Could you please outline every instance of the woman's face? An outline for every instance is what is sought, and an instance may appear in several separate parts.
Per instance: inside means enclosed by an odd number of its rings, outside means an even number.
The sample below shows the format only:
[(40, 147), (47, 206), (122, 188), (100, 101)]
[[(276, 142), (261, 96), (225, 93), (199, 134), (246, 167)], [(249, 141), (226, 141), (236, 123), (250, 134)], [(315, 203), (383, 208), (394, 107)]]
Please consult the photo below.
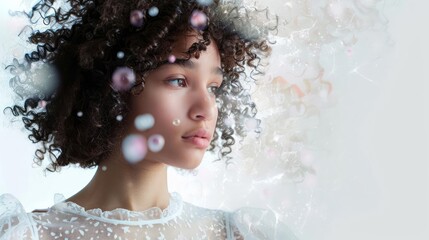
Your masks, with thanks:
[(186, 61), (186, 52), (192, 44), (198, 40), (196, 35), (188, 35), (179, 39), (173, 46), (172, 54), (177, 60), (173, 63), (169, 62), (148, 73), (145, 79), (145, 87), (143, 92), (131, 98), (131, 119), (142, 114), (150, 114), (154, 117), (155, 123), (153, 127), (144, 131), (140, 131), (133, 127), (132, 132), (143, 135), (148, 139), (151, 135), (158, 134), (162, 135), (165, 140), (165, 144), (161, 151), (157, 152), (148, 151), (143, 161), (158, 162), (181, 168), (191, 169), (197, 167), (210, 143), (215, 129), (218, 112), (214, 92), (221, 84), (223, 80), (219, 53), (216, 45), (212, 43), (208, 46), (206, 51), (202, 51), (198, 59), (192, 58)]

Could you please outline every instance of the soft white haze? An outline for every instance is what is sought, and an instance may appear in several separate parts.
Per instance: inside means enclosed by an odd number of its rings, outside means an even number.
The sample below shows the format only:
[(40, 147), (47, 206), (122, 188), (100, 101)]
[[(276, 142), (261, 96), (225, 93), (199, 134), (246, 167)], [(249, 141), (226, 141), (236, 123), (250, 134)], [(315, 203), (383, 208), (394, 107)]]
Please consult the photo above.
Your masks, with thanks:
[[(365, 61), (365, 51), (370, 51), (372, 42), (363, 38), (356, 48), (359, 53), (358, 70), (331, 76), (337, 100), (336, 106), (321, 112), (319, 129), (314, 131), (315, 138), (328, 152), (323, 156), (327, 158), (318, 171), (320, 183), (329, 183), (325, 187), (315, 188), (316, 199), (313, 208), (315, 212), (309, 215), (305, 225), (298, 229), (294, 226), (302, 240), (388, 240), (420, 240), (429, 239), (429, 96), (429, 33), (427, 23), (429, 19), (429, 2), (423, 0), (395, 1), (388, 1), (383, 12), (388, 22), (388, 31), (394, 45), (388, 48), (379, 59)], [(0, 114), (0, 194), (10, 192), (21, 201), (27, 211), (50, 206), (53, 202), (54, 193), (61, 193), (68, 197), (82, 188), (90, 179), (94, 171), (71, 168), (64, 168), (61, 173), (48, 174), (45, 178), (41, 168), (31, 168), (35, 147), (27, 138), (27, 133), (21, 132), (21, 122), (10, 123), (9, 117)], [(14, 23), (7, 14), (8, 9), (21, 9), (19, 1), (1, 1), (0, 6), (0, 67), (4, 68), (11, 58), (3, 53), (16, 46), (15, 39), (20, 30), (10, 24)], [(213, 206), (226, 207), (219, 201), (201, 201), (192, 198), (196, 191), (205, 191), (201, 184), (186, 178), (172, 184), (171, 190), (188, 191), (182, 194), (186, 200)], [(12, 101), (7, 74), (1, 73), (0, 78), (0, 104), (1, 110)], [(327, 58), (326, 65), (328, 70), (335, 71)], [(276, 0), (271, 4), (275, 5), (284, 0)], [(191, 184), (188, 188), (177, 183)], [(339, 58), (337, 64), (341, 67), (343, 63)], [(213, 193), (205, 196), (217, 196)]]

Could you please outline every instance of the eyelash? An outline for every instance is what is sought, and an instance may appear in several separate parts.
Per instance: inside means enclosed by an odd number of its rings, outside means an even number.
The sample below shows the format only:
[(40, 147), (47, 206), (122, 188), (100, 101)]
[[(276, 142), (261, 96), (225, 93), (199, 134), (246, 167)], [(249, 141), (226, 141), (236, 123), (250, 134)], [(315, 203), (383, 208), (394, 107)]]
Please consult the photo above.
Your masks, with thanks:
[[(185, 79), (181, 78), (176, 78), (178, 79), (171, 79), (166, 81), (171, 84), (173, 82), (177, 82), (177, 84), (174, 84), (175, 86), (180, 87), (184, 87), (188, 86), (188, 85)], [(210, 93), (216, 95), (220, 87), (216, 86), (209, 86), (208, 88)]]

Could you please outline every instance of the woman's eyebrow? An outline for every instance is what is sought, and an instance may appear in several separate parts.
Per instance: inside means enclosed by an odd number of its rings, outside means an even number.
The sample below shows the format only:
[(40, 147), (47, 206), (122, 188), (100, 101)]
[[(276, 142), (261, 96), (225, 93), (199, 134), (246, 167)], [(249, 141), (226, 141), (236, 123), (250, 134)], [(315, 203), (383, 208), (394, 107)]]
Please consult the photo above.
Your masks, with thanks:
[[(196, 67), (196, 65), (192, 60), (188, 59), (180, 59), (178, 58), (172, 63), (167, 60), (162, 61), (159, 66), (161, 66), (169, 64), (176, 64), (185, 68), (191, 69), (195, 69)], [(223, 70), (219, 67), (214, 67), (212, 70), (213, 73), (217, 75), (223, 76)]]

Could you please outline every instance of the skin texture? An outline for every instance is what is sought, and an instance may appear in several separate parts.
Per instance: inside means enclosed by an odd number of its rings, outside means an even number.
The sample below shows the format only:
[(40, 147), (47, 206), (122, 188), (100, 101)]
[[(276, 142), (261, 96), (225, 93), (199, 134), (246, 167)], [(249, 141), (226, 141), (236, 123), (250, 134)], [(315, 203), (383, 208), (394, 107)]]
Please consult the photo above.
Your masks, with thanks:
[[(102, 160), (94, 177), (88, 185), (68, 200), (76, 203), (86, 209), (99, 208), (103, 210), (112, 210), (118, 208), (140, 211), (153, 207), (166, 208), (169, 202), (169, 196), (167, 182), (167, 165), (188, 169), (195, 168), (200, 164), (206, 150), (184, 141), (182, 137), (195, 130), (202, 128), (206, 130), (212, 138), (215, 129), (218, 113), (215, 96), (212, 91), (222, 83), (222, 77), (219, 52), (215, 44), (211, 42), (206, 51), (202, 51), (198, 59), (194, 57), (190, 59), (184, 64), (176, 64), (167, 63), (148, 73), (145, 79), (145, 90), (139, 95), (132, 97), (130, 106), (131, 112), (125, 120), (127, 134), (141, 134), (147, 138), (153, 134), (161, 134), (165, 139), (165, 147), (159, 152), (155, 153), (149, 151), (143, 160), (136, 164), (130, 164), (123, 157), (120, 143), (116, 146), (109, 158)], [(173, 54), (178, 59), (186, 58), (185, 52), (198, 38), (197, 34), (189, 33), (178, 40), (173, 46)], [(155, 126), (143, 132), (136, 129), (134, 125), (134, 118), (139, 115), (149, 113), (155, 117)], [(180, 119), (181, 123), (178, 127), (172, 124), (174, 119)], [(103, 166), (108, 170), (102, 171)]]
[[(166, 63), (148, 74), (146, 78), (145, 89), (142, 94), (132, 97), (130, 119), (133, 119), (140, 114), (149, 113), (153, 115), (155, 119), (154, 127), (142, 133), (147, 138), (153, 134), (161, 134), (165, 139), (166, 143), (163, 149), (159, 153), (148, 152), (145, 161), (161, 162), (176, 167), (190, 169), (198, 167), (206, 149), (198, 149), (194, 146), (184, 141), (182, 137), (195, 130), (202, 128), (209, 132), (212, 138), (215, 127), (218, 111), (216, 106), (215, 95), (209, 90), (220, 86), (222, 82), (222, 76), (220, 68), (220, 59), (216, 44), (210, 44), (207, 50), (200, 55), (199, 59), (193, 58), (187, 61), (184, 65), (175, 63)], [(197, 39), (195, 35), (189, 35), (176, 42), (172, 54), (178, 59), (185, 59), (187, 55), (183, 54), (190, 46)], [(178, 127), (172, 124), (174, 119), (180, 119), (181, 123)], [(136, 129), (132, 129), (132, 133), (139, 133)]]

